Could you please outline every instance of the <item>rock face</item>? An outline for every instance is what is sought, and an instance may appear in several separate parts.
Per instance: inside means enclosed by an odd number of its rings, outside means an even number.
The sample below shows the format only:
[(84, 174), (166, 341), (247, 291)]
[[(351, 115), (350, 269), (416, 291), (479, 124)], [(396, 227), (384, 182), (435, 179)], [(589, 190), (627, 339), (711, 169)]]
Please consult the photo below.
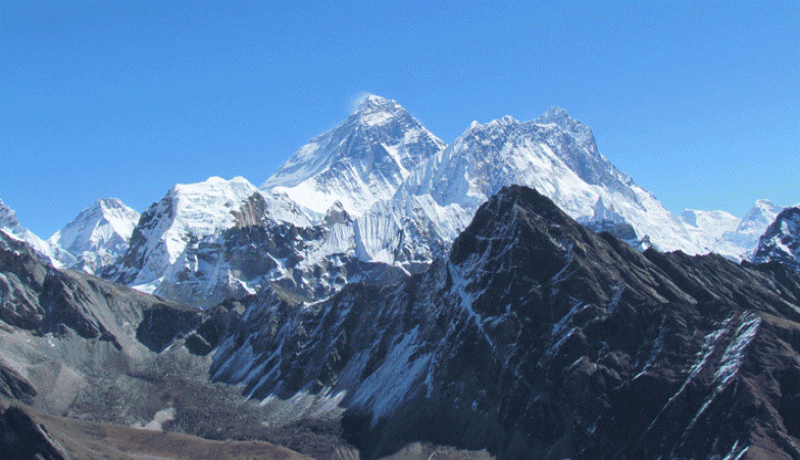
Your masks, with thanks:
[[(265, 195), (241, 178), (228, 181), (214, 179), (210, 182), (177, 188), (145, 212), (132, 237), (130, 247), (118, 263), (102, 272), (105, 278), (202, 308), (212, 307), (231, 297), (240, 299), (272, 286), (288, 290), (303, 298), (319, 298), (329, 296), (349, 282), (371, 280), (376, 283), (391, 284), (406, 276), (409, 269), (394, 264), (395, 260), (406, 260), (406, 254), (391, 254), (389, 263), (376, 262), (363, 255), (369, 231), (376, 232), (382, 229), (352, 218), (340, 207), (335, 207), (313, 224), (285, 195)], [(222, 208), (208, 201), (221, 201), (229, 193), (237, 199), (228, 199)], [(213, 196), (223, 190), (222, 198)]]
[(610, 234), (587, 230), (534, 190), (516, 186), (504, 189), (480, 208), (469, 226), (454, 242), (447, 258), (436, 261), (429, 270), (391, 287), (349, 285), (325, 302), (295, 303), (266, 292), (249, 300), (246, 311), (217, 348), (212, 369), (214, 380), (245, 384), (245, 395), (258, 399), (279, 397), (291, 401), (306, 393), (341, 404), (344, 408), (344, 433), (369, 459), (391, 453), (410, 441), (427, 441), (489, 451), (501, 458), (734, 458), (741, 454), (791, 459), (800, 457), (798, 413), (800, 365), (800, 276), (779, 264), (739, 265), (717, 255), (691, 256), (681, 253), (639, 252)]
[(103, 386), (97, 382), (105, 378), (115, 379), (148, 360), (183, 333), (194, 329), (201, 320), (201, 311), (127, 288), (78, 271), (56, 269), (43, 257), (26, 244), (0, 233), (0, 345), (0, 395), (27, 403), (59, 415), (79, 399), (82, 392)]
[[(205, 311), (162, 299), (79, 271), (57, 269), (25, 243), (0, 233), (0, 434), (0, 458), (95, 458), (99, 452), (85, 449), (86, 426), (80, 420), (168, 430), (222, 440), (231, 438), (269, 440), (302, 449), (320, 458), (331, 458), (335, 450), (351, 449), (341, 438), (338, 418), (293, 420), (291, 426), (265, 427), (263, 421), (279, 419), (254, 403), (243, 400), (235, 387), (209, 382), (210, 353), (238, 322), (245, 309), (234, 299)], [(28, 416), (33, 413), (64, 417), (57, 425), (68, 441), (63, 452), (47, 438), (48, 433)], [(113, 435), (121, 429), (107, 426), (103, 429), (91, 428), (92, 433), (105, 431), (108, 439), (103, 445), (122, 442), (126, 452), (151, 452), (136, 445), (148, 436), (131, 432), (130, 440)], [(214, 443), (220, 454), (208, 458), (239, 458), (247, 444)], [(186, 448), (207, 449), (209, 444), (194, 440)], [(200, 451), (180, 453), (180, 458), (201, 458)], [(187, 442), (173, 435), (171, 442)]]
[(753, 263), (763, 263), (773, 261), (779, 262), (795, 270), (800, 272), (800, 207), (795, 206), (787, 208), (780, 212), (761, 237), (757, 248), (753, 256)]
[(119, 199), (99, 199), (88, 208), (79, 213), (77, 217), (49, 238), (48, 241), (52, 246), (61, 248), (72, 257), (60, 261), (67, 266), (90, 273), (100, 273), (104, 267), (110, 265), (127, 250), (130, 238), (140, 216), (138, 212), (124, 205)]
[[(303, 277), (267, 280), (260, 292), (243, 294), (202, 311), (133, 290), (81, 272), (56, 269), (24, 243), (0, 233), (0, 393), (58, 415), (65, 413), (100, 421), (167, 428), (205, 436), (286, 440), (332, 457), (334, 448), (348, 448), (342, 438), (358, 447), (363, 458), (380, 458), (416, 441), (487, 451), (501, 459), (706, 458), (800, 458), (800, 274), (779, 262), (737, 264), (718, 255), (692, 256), (679, 252), (638, 251), (610, 233), (589, 230), (533, 189), (516, 186), (503, 188), (480, 207), (469, 225), (428, 269), (398, 277), (397, 282), (347, 284), (322, 301), (296, 294)], [(358, 226), (341, 206), (324, 215), (325, 225), (272, 224), (266, 213), (269, 196), (242, 194), (242, 200), (225, 208), (230, 227), (211, 231), (199, 241), (159, 238), (163, 249), (179, 243), (183, 259), (196, 261), (196, 271), (210, 273), (217, 254), (234, 254), (225, 263), (244, 277), (259, 276), (260, 270), (302, 266), (309, 242), (330, 241), (337, 225)], [(208, 247), (212, 241), (232, 245), (223, 251)], [(225, 194), (231, 184), (216, 184)], [(238, 398), (240, 389), (252, 404)], [(172, 223), (161, 234), (171, 236)]]

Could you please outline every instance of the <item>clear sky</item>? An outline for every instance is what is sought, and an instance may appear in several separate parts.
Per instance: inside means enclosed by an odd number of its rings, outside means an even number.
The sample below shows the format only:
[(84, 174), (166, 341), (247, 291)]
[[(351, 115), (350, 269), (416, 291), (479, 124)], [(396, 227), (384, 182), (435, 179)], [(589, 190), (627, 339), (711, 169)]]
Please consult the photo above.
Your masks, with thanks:
[(241, 175), (258, 186), (310, 138), (335, 126), (349, 114), (351, 102), (364, 91), (396, 100), (446, 143), (454, 141), (474, 119), (482, 123), (507, 115), (529, 121), (556, 104), (593, 129), (600, 151), (676, 213), (684, 208), (722, 209), (741, 217), (759, 197), (787, 206), (800, 202), (800, 2), (663, 2), (405, 1), (401, 2), (355, 1), (192, 2), (111, 0), (70, 2), (13, 0), (0, 3), (0, 199), (17, 212), (21, 223), (45, 239), (100, 197), (116, 197), (140, 212), (163, 196), (172, 185)]

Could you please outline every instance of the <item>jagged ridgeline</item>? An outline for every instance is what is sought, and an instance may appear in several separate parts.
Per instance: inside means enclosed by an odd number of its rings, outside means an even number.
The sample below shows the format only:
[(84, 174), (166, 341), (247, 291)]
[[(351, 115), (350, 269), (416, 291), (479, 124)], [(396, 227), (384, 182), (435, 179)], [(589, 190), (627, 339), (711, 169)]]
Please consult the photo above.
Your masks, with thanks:
[(559, 108), (548, 109), (540, 118), (522, 123), (508, 116), (485, 124), (473, 123), (454, 141), (447, 146), (395, 101), (368, 95), (353, 114), (335, 128), (309, 141), (258, 189), (241, 176), (228, 181), (215, 177), (199, 184), (178, 184), (141, 215), (114, 199), (99, 200), (45, 242), (20, 226), (10, 210), (0, 212), (0, 227), (30, 243), (58, 265), (82, 270), (143, 291), (206, 308), (232, 297), (241, 299), (273, 284), (308, 299), (326, 298), (354, 281), (386, 286), (428, 268), (433, 260), (444, 255), (457, 235), (467, 226), (478, 207), (504, 186), (519, 184), (536, 188), (572, 217), (593, 230), (611, 232), (635, 246), (698, 254), (713, 251), (735, 260), (750, 260), (762, 233), (782, 209), (762, 199), (742, 220), (722, 211), (686, 210), (676, 219), (657, 200), (599, 153), (591, 130)]
[(229, 297), (242, 298), (274, 284), (310, 300), (326, 298), (354, 281), (386, 286), (428, 268), (433, 260), (444, 255), (455, 238), (469, 223), (478, 207), (505, 186), (516, 184), (532, 186), (550, 198), (569, 215), (596, 231), (609, 231), (637, 246), (654, 246), (665, 251), (679, 249), (691, 254), (719, 250), (731, 258), (755, 248), (757, 238), (772, 219), (765, 221), (756, 235), (737, 230), (741, 220), (724, 213), (689, 212), (683, 220), (675, 218), (651, 195), (599, 153), (591, 129), (569, 116), (563, 109), (552, 108), (535, 120), (523, 122), (507, 117), (484, 124), (473, 123), (449, 146), (437, 138), (396, 102), (370, 95), (351, 116), (331, 131), (312, 139), (258, 189), (242, 177), (227, 181), (214, 177), (203, 183), (174, 186), (163, 199), (146, 210), (131, 236), (128, 249), (117, 261), (94, 272), (108, 279), (171, 299), (209, 308)]

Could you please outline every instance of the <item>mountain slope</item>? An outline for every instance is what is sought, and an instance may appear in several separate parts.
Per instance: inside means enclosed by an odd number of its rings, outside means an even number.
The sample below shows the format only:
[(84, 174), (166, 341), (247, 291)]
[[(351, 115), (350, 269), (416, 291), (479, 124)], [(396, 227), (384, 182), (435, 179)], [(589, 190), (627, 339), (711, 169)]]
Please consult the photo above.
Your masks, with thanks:
[[(77, 262), (72, 263), (72, 267), (91, 273), (100, 272), (104, 267), (113, 263), (126, 251), (131, 236), (140, 216), (138, 212), (124, 205), (120, 200), (112, 199), (99, 199), (88, 208), (80, 212), (76, 218), (54, 234), (47, 240), (51, 246), (59, 247), (70, 254)], [(66, 265), (69, 261), (63, 261)]]
[(262, 190), (285, 193), (300, 205), (319, 214), (324, 214), (338, 201), (350, 215), (360, 215), (377, 201), (389, 199), (414, 168), (424, 159), (444, 148), (444, 143), (426, 129), (396, 102), (372, 95), (363, 100), (357, 110), (345, 121), (332, 130), (313, 139), (310, 143), (303, 147), (261, 186)]
[(773, 204), (768, 200), (758, 200), (742, 220), (723, 211), (716, 211), (684, 210), (680, 217), (685, 227), (695, 241), (704, 248), (704, 252), (714, 252), (736, 261), (750, 260), (758, 244), (759, 238), (783, 208)]
[(783, 208), (775, 205), (768, 200), (757, 200), (754, 206), (749, 210), (735, 230), (731, 232), (725, 232), (717, 243), (717, 248), (720, 253), (727, 254), (736, 253), (736, 256), (741, 259), (751, 259), (754, 250), (757, 248), (760, 237), (766, 230), (769, 225), (774, 221)]
[(800, 424), (795, 416), (800, 389), (792, 383), (800, 373), (800, 347), (790, 338), (800, 333), (800, 278), (778, 266), (740, 266), (716, 255), (690, 257), (682, 253), (639, 252), (609, 234), (595, 234), (570, 218), (545, 197), (532, 190), (516, 186), (503, 189), (479, 209), (472, 222), (454, 242), (448, 259), (435, 262), (429, 270), (391, 287), (350, 285), (326, 301), (296, 304), (265, 293), (253, 300), (230, 335), (221, 340), (211, 369), (215, 380), (245, 384), (245, 394), (269, 404), (277, 398), (302, 405), (312, 393), (325, 404), (345, 406), (344, 433), (369, 459), (393, 452), (409, 441), (421, 440), (473, 449), (487, 448), (500, 458), (711, 458), (770, 452), (770, 459), (800, 457)]
[(534, 187), (556, 202), (568, 214), (595, 231), (610, 231), (635, 246), (684, 251), (693, 254), (715, 250), (735, 259), (745, 250), (728, 240), (744, 235), (756, 217), (743, 220), (731, 234), (733, 215), (693, 212), (692, 223), (679, 221), (653, 197), (599, 153), (591, 129), (571, 117), (561, 108), (552, 108), (536, 120), (523, 123), (508, 117), (482, 125), (475, 123), (447, 148), (396, 102), (370, 95), (346, 121), (304, 146), (258, 190), (241, 177), (228, 182), (214, 177), (203, 183), (177, 186), (163, 199), (146, 210), (125, 255), (101, 273), (106, 278), (153, 293), (208, 308), (228, 297), (242, 298), (275, 283), (305, 298), (322, 298), (332, 294), (349, 282), (393, 283), (410, 274), (423, 272), (435, 258), (443, 256), (459, 233), (468, 225), (479, 206), (503, 187), (518, 184)]
[[(131, 368), (152, 354), (149, 348), (160, 351), (180, 332), (190, 329), (197, 320), (199, 311), (135, 291), (77, 271), (56, 269), (24, 243), (0, 234), (0, 340), (3, 344), (0, 381), (9, 375), (17, 375), (15, 379), (25, 384), (6, 384), (11, 388), (23, 389), (30, 386), (29, 398), (21, 398), (16, 390), (3, 394), (31, 402), (59, 414), (77, 399), (81, 390), (91, 387), (95, 376), (106, 371), (112, 373)], [(150, 322), (155, 315), (165, 320), (154, 328)]]
[[(710, 252), (716, 252), (729, 257), (729, 254), (721, 252), (718, 249), (720, 239), (727, 233), (735, 232), (742, 220), (731, 214), (724, 211), (708, 211), (689, 209), (684, 209), (679, 218), (693, 239)], [(733, 258), (741, 254), (732, 254)]]

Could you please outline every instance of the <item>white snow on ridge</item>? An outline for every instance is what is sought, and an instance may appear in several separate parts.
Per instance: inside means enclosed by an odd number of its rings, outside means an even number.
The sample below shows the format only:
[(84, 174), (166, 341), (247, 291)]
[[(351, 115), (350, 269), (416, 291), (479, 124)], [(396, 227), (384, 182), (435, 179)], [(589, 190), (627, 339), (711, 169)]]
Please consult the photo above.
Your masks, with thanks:
[(170, 227), (164, 232), (162, 240), (166, 244), (170, 262), (174, 262), (185, 246), (185, 236), (189, 234), (198, 237), (202, 237), (214, 234), (223, 229), (233, 227), (235, 223), (234, 211), (238, 211), (246, 199), (259, 192), (256, 188), (245, 179), (240, 176), (228, 181), (215, 176), (201, 183), (191, 184), (179, 184), (173, 187), (168, 195), (172, 200), (172, 211), (175, 216)]
[(731, 214), (724, 211), (709, 211), (686, 209), (680, 215), (681, 221), (687, 226), (700, 231), (704, 234), (714, 239), (722, 237), (724, 233), (734, 231), (739, 225), (742, 220)]
[[(722, 239), (743, 248), (747, 251), (753, 251), (758, 244), (759, 239), (769, 225), (774, 221), (777, 216), (784, 208), (773, 204), (768, 200), (758, 200), (743, 218), (741, 222), (734, 232), (727, 232), (723, 235)], [(746, 254), (742, 257), (749, 258)]]
[(176, 184), (163, 199), (149, 208), (145, 213), (154, 216), (155, 221), (152, 225), (140, 228), (147, 244), (145, 248), (136, 248), (145, 259), (143, 267), (137, 274), (131, 285), (139, 290), (152, 291), (154, 283), (157, 286), (169, 267), (179, 259), (190, 238), (201, 238), (212, 235), (235, 225), (236, 219), (234, 212), (238, 212), (245, 201), (259, 191), (243, 177), (237, 177), (228, 181), (217, 177), (213, 177), (203, 182), (194, 184)]
[[(534, 121), (520, 122), (509, 116), (483, 124), (474, 122), (448, 147), (395, 102), (375, 96), (366, 96), (354, 113), (332, 130), (310, 140), (258, 189), (241, 177), (227, 181), (214, 177), (198, 184), (177, 184), (163, 200), (147, 210), (135, 260), (142, 263), (120, 269), (127, 283), (150, 291), (162, 285), (179, 284), (188, 272), (198, 276), (188, 282), (204, 284), (209, 280), (251, 292), (264, 282), (303, 277), (311, 284), (328, 282), (311, 275), (326, 266), (341, 268), (347, 261), (378, 262), (409, 273), (424, 269), (434, 258), (443, 255), (451, 243), (470, 222), (478, 208), (505, 185), (523, 185), (537, 189), (578, 222), (609, 224), (630, 236), (630, 231), (616, 224), (631, 224), (638, 239), (647, 239), (659, 250), (681, 250), (692, 255), (714, 251), (735, 259), (752, 249), (771, 218), (772, 205), (761, 200), (747, 218), (740, 220), (726, 212), (686, 210), (680, 220), (662, 206), (654, 196), (616, 168), (597, 149), (591, 129), (554, 106)], [(274, 272), (245, 280), (223, 260), (224, 243), (215, 237), (235, 225), (246, 201), (259, 192), (265, 201), (250, 201), (246, 207), (252, 222), (285, 223), (310, 230), (302, 233), (311, 240), (297, 244), (291, 268), (277, 256)], [(201, 267), (197, 260), (201, 245), (209, 259), (217, 263)], [(356, 281), (346, 271), (336, 277), (338, 283)], [(752, 248), (736, 239), (748, 239), (753, 232)]]
[[(537, 121), (521, 123), (508, 116), (482, 125), (474, 123), (451, 145), (434, 156), (412, 174), (398, 193), (397, 199), (405, 199), (409, 196), (430, 195), (438, 206), (457, 206), (470, 215), (483, 203), (505, 186), (516, 184), (534, 188), (551, 199), (570, 216), (582, 222), (601, 220), (609, 216), (619, 216), (632, 225), (640, 238), (647, 235), (663, 250), (682, 249), (687, 252), (696, 253), (703, 249), (694, 243), (681, 223), (648, 192), (636, 184), (626, 175), (618, 171), (598, 153), (590, 130), (574, 120), (568, 118), (562, 109), (549, 109), (548, 114), (564, 116), (555, 122), (545, 118), (547, 125)], [(574, 134), (575, 143), (562, 146), (565, 129)]]
[(755, 250), (761, 236), (783, 208), (773, 204), (768, 200), (758, 200), (742, 220), (724, 211), (712, 211), (686, 210), (681, 214), (681, 221), (694, 240), (703, 248), (702, 253), (714, 252), (736, 261), (750, 258), (750, 254)]

